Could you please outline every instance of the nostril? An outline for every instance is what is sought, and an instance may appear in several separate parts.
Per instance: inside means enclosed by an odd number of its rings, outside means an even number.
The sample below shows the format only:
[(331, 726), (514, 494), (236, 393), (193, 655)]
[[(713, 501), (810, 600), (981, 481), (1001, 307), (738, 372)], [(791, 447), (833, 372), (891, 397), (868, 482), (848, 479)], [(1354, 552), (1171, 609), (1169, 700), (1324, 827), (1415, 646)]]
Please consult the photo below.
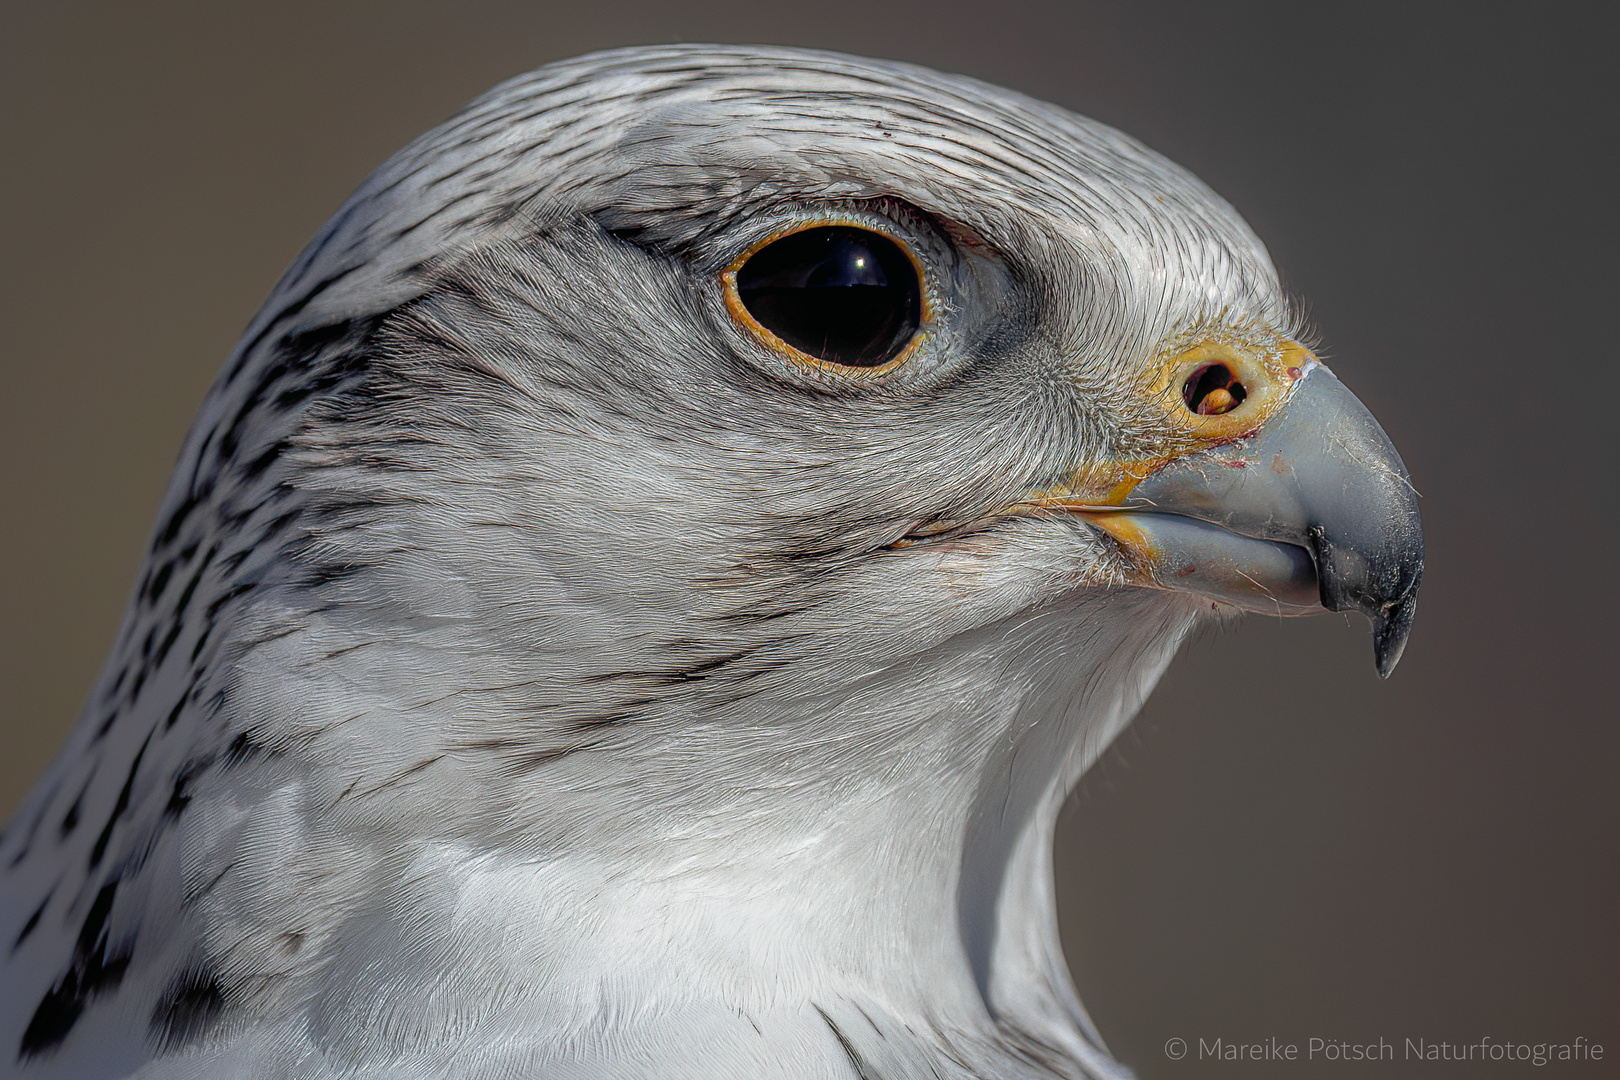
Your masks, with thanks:
[(1218, 415), (1231, 411), (1244, 401), (1247, 395), (1245, 387), (1225, 364), (1215, 363), (1198, 368), (1187, 379), (1182, 389), (1182, 395), (1187, 408), (1196, 414), (1205, 416)]

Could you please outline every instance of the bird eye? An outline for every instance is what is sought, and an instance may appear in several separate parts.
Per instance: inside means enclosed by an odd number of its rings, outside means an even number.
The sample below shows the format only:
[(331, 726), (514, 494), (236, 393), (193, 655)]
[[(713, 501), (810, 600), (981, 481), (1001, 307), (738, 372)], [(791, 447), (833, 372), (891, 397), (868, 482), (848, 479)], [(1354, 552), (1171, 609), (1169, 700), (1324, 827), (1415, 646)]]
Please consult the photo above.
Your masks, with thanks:
[(922, 317), (922, 287), (916, 265), (898, 244), (877, 232), (852, 226), (825, 226), (806, 229), (775, 240), (746, 257), (730, 276), (737, 300), (752, 323), (783, 343), (811, 357), (835, 364), (866, 368), (883, 366), (901, 354), (918, 333)]

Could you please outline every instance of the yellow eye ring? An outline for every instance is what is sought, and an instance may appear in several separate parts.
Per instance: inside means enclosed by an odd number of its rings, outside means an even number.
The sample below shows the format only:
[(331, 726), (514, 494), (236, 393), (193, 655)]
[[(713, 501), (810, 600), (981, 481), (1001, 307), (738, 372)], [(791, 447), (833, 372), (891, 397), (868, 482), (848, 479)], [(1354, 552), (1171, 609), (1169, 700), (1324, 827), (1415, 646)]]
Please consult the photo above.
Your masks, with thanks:
[(868, 220), (850, 217), (822, 217), (776, 231), (749, 246), (721, 274), (725, 306), (730, 317), (771, 353), (811, 372), (860, 379), (881, 378), (913, 358), (928, 338), (936, 307), (931, 279), (911, 243)]

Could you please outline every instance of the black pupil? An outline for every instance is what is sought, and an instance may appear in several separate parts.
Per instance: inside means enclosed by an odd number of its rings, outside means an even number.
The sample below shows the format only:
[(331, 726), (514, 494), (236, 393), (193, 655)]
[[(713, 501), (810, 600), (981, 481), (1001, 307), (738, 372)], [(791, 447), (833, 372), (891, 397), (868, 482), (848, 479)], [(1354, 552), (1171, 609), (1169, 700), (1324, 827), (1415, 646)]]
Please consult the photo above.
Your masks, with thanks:
[(820, 359), (844, 365), (866, 367), (882, 365), (897, 356), (917, 333), (921, 316), (921, 291), (915, 267), (896, 243), (877, 233), (853, 227), (833, 226), (808, 229), (777, 240), (758, 251), (736, 272), (736, 285), (741, 302), (756, 321), (791, 346)]

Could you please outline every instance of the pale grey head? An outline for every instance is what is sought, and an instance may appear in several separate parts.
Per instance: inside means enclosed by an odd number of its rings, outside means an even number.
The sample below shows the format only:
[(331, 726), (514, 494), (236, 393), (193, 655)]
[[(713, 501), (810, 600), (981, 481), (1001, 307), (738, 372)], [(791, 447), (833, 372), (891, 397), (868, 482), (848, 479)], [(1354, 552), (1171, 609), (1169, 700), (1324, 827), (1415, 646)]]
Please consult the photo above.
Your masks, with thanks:
[[(1310, 355), (1263, 248), (1234, 212), (1194, 178), (1119, 133), (1021, 95), (919, 68), (805, 51), (686, 46), (609, 52), (550, 66), (499, 87), (383, 165), (298, 259), (234, 353), (188, 440), (122, 635), (78, 729), (2, 839), (0, 1074), (26, 1076), (1119, 1076), (1069, 987), (1052, 915), (1051, 832), (1061, 797), (1135, 710), (1193, 621), (1221, 610), (1362, 608), (1380, 625), (1380, 666), (1398, 657), (1416, 592), (1422, 543), (1398, 458), (1353, 398)], [(860, 359), (799, 340), (748, 291), (813, 231), (883, 263), (892, 345)]]

